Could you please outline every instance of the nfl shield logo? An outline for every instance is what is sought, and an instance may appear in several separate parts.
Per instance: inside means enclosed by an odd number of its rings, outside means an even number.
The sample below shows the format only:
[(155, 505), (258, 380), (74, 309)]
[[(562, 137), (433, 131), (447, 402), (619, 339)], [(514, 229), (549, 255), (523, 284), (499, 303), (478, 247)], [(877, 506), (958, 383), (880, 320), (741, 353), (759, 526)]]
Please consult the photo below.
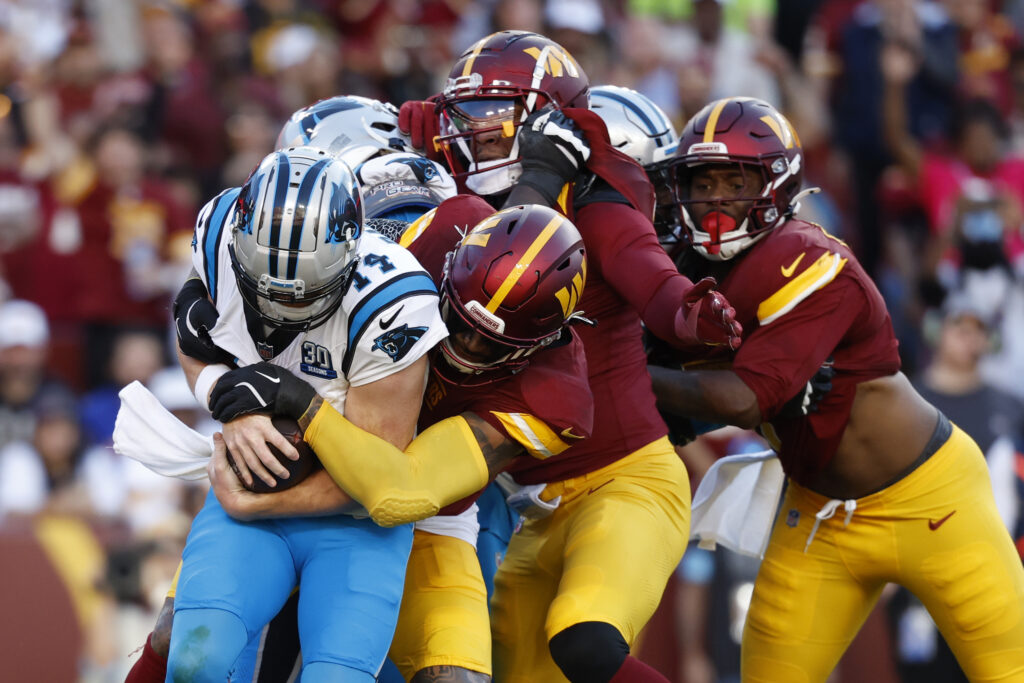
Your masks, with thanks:
[(256, 344), (258, 353), (263, 360), (268, 361), (274, 357), (274, 350), (273, 346), (267, 343), (261, 341)]
[(798, 525), (800, 514), (798, 510), (792, 509), (788, 511), (786, 522), (787, 526), (791, 527), (795, 527)]

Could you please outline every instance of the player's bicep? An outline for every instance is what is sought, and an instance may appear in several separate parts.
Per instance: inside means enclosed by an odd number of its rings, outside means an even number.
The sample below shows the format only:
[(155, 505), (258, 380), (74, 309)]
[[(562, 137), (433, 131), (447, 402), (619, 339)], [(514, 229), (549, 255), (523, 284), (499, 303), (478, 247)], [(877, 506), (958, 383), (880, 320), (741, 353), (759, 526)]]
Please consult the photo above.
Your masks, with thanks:
[(355, 309), (350, 318), (349, 343), (343, 357), (341, 369), (354, 387), (378, 380), (417, 361), (448, 334), (439, 311), (439, 300), (426, 273), (418, 273), (416, 278), (406, 278), (385, 293), (390, 297), (385, 303), (371, 302)]
[(402, 369), (375, 381), (350, 388), (346, 401), (345, 414), (349, 421), (361, 428), (387, 441), (400, 449), (405, 449), (413, 439), (427, 376), (428, 365), (426, 356), (420, 356), (416, 361)]

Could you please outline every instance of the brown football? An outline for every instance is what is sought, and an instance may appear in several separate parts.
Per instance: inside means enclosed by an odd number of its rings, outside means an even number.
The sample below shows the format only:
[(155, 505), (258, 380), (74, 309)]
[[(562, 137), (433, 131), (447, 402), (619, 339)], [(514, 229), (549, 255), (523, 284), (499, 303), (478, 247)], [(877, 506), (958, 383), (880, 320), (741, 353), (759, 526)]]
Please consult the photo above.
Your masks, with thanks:
[[(303, 439), (303, 431), (297, 422), (293, 418), (282, 416), (272, 416), (272, 422), (275, 428), (291, 442), (299, 453), (299, 459), (294, 461), (287, 458), (275, 447), (268, 442), (268, 446), (277, 459), (286, 467), (290, 475), (287, 479), (277, 478), (277, 486), (271, 487), (258, 477), (254, 475), (252, 484), (245, 487), (249, 490), (258, 493), (270, 493), (285, 490), (298, 484), (315, 471), (323, 467), (310, 446)], [(226, 453), (228, 462), (239, 478), (244, 484), (230, 451)]]

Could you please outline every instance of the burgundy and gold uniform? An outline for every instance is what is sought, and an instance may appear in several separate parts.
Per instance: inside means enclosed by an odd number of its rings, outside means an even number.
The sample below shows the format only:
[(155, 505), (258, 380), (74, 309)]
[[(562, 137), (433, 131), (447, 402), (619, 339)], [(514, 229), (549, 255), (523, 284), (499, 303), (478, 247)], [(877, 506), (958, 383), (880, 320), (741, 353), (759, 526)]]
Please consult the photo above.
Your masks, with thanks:
[(661, 248), (647, 214), (654, 200), (630, 191), (621, 178), (645, 177), (638, 165), (611, 157), (612, 148), (601, 144), (601, 126), (592, 112), (572, 110), (573, 119), (588, 132), (593, 153), (589, 166), (609, 174), (616, 184), (596, 176), (588, 189), (572, 197), (567, 212), (583, 236), (588, 256), (587, 285), (579, 308), (598, 325), (578, 329), (584, 347), (594, 405), (593, 434), (557, 458), (540, 461), (521, 459), (510, 470), (518, 484), (548, 483), (544, 498), (562, 497), (560, 507), (545, 520), (527, 520), (512, 540), (496, 576), (492, 612), (496, 675), (507, 681), (566, 680), (550, 653), (549, 640), (573, 626), (594, 621), (612, 625), (630, 647), (658, 605), (666, 583), (685, 550), (689, 527), (689, 484), (686, 471), (667, 438), (667, 427), (656, 411), (642, 343), (643, 325), (665, 340), (678, 341), (674, 321), (690, 281), (682, 277)]
[[(491, 643), (486, 590), (474, 547), (456, 535), (444, 533), (449, 526), (458, 528), (458, 516), (472, 506), (482, 490), (441, 510), (438, 516), (417, 524), (399, 621), (390, 655), (407, 680), (426, 667), (455, 666), (491, 675)], [(454, 384), (432, 371), (424, 396), (419, 423), (420, 432), (441, 421), (467, 412), (476, 414), (511, 441), (519, 443), (526, 453), (518, 461), (545, 460), (559, 455), (590, 434), (593, 423), (593, 406), (582, 343), (574, 333), (565, 329), (561, 340), (530, 357), (529, 365), (521, 372), (482, 382), (469, 376), (463, 384)], [(465, 195), (453, 197), (411, 225), (402, 240), (436, 281), (440, 282), (445, 259), (466, 231), (495, 212), (483, 199)], [(444, 363), (445, 359), (435, 356), (434, 363)]]
[[(667, 429), (656, 411), (641, 341), (641, 320), (657, 334), (675, 339), (674, 317), (690, 281), (683, 279), (660, 247), (650, 222), (618, 191), (598, 178), (570, 212), (587, 246), (587, 282), (579, 309), (599, 322), (596, 327), (574, 327), (583, 342), (586, 363), (567, 356), (576, 349), (545, 349), (516, 382), (531, 382), (529, 391), (512, 385), (532, 406), (528, 417), (490, 384), (477, 390), (431, 382), (424, 400), (424, 417), (459, 414), (478, 395), (486, 410), (477, 413), (500, 431), (527, 447), (533, 458), (518, 458), (509, 469), (519, 484), (548, 483), (544, 498), (561, 497), (561, 504), (549, 519), (528, 521), (513, 539), (496, 579), (491, 628), (495, 636), (495, 666), (505, 680), (565, 680), (551, 657), (547, 641), (574, 624), (597, 621), (613, 625), (630, 645), (658, 605), (664, 585), (685, 549), (689, 522), (689, 486), (686, 472), (666, 437)], [(401, 241), (436, 278), (451, 242), (450, 226), (467, 226), (486, 211), (483, 199), (463, 195), (449, 200), (413, 224)], [(587, 368), (594, 413), (593, 427), (587, 439), (569, 420), (552, 418), (571, 408), (585, 388), (566, 381), (565, 372), (578, 364)], [(417, 566), (425, 536), (418, 534), (409, 566)], [(402, 617), (395, 643), (413, 642), (404, 637)], [(403, 672), (415, 668), (391, 652)], [(420, 657), (417, 663), (457, 663)], [(651, 525), (651, 519), (663, 520), (665, 525)], [(434, 543), (453, 543), (435, 536)], [(463, 624), (472, 623), (463, 611)], [(474, 565), (466, 557), (462, 567)], [(557, 405), (560, 412), (545, 414)]]
[[(768, 681), (823, 678), (833, 667), (889, 581), (908, 586), (926, 605), (972, 680), (1003, 680), (1009, 670), (1024, 678), (1024, 655), (1018, 640), (1024, 629), (1020, 606), (1024, 580), (1004, 568), (1019, 563), (995, 510), (982, 454), (957, 426), (935, 435), (926, 462), (894, 484), (842, 506), (835, 518), (819, 522), (816, 515), (839, 503), (810, 489), (810, 483), (830, 462), (846, 429), (858, 384), (899, 371), (897, 344), (882, 296), (845, 245), (816, 225), (790, 219), (751, 248), (720, 282), (748, 335), (732, 360), (732, 369), (756, 394), (764, 422), (759, 430), (771, 442), (791, 480), (756, 585), (743, 642), (744, 680)], [(796, 418), (777, 415), (830, 355), (835, 361), (832, 388), (814, 413)], [(951, 598), (952, 587), (970, 582), (971, 606)], [(958, 523), (937, 530), (957, 516)], [(1000, 650), (994, 658), (983, 653)]]
[[(756, 244), (728, 272), (719, 285), (737, 311), (737, 317), (746, 332), (743, 346), (732, 356), (732, 370), (756, 393), (763, 420), (761, 431), (778, 453), (788, 476), (803, 484), (827, 465), (834, 454), (845, 429), (858, 384), (900, 370), (897, 343), (883, 299), (846, 244), (816, 225), (791, 219)], [(815, 412), (807, 416), (787, 417), (778, 414), (783, 405), (801, 390), (822, 363), (832, 356), (836, 373), (830, 390)], [(708, 262), (691, 253), (682, 268), (707, 266)], [(715, 359), (725, 352), (712, 350), (705, 355)]]
[[(453, 64), (445, 89), (431, 103), (406, 102), (400, 116), (413, 135), (444, 155), (460, 187), (487, 197), (494, 205), (533, 194), (571, 219), (583, 237), (588, 259), (587, 283), (579, 307), (598, 326), (580, 329), (595, 406), (593, 434), (560, 455), (543, 460), (520, 458), (510, 470), (518, 484), (547, 484), (543, 498), (561, 497), (561, 504), (549, 518), (528, 520), (512, 540), (496, 578), (492, 609), (496, 681), (602, 680), (619, 673), (631, 680), (665, 680), (627, 653), (639, 631), (654, 612), (667, 581), (685, 549), (689, 527), (689, 487), (686, 471), (667, 438), (668, 429), (656, 411), (642, 343), (642, 326), (677, 347), (695, 342), (696, 319), (716, 307), (693, 308), (687, 298), (703, 291), (681, 275), (659, 245), (652, 223), (655, 193), (642, 167), (613, 147), (602, 119), (587, 108), (589, 81), (577, 62), (560, 46), (541, 35), (519, 31), (503, 31), (485, 37), (466, 50)], [(590, 150), (583, 170), (561, 188), (546, 184), (553, 175), (537, 168), (548, 164), (542, 152), (525, 160), (516, 158), (527, 146), (515, 147), (530, 116), (552, 105), (583, 134)], [(563, 183), (566, 174), (556, 172), (554, 182)], [(701, 322), (717, 323), (713, 314)]]
[[(738, 352), (719, 350), (704, 354), (707, 361), (731, 361), (731, 368), (654, 373), (664, 406), (742, 425), (761, 418), (761, 431), (779, 455), (789, 483), (762, 562), (745, 623), (740, 673), (743, 681), (825, 681), (889, 582), (905, 586), (924, 603), (970, 680), (1024, 681), (1024, 570), (997, 511), (983, 456), (972, 440), (919, 395), (901, 373), (895, 337), (882, 297), (847, 246), (815, 225), (794, 219), (801, 194), (803, 154), (793, 126), (769, 104), (749, 98), (729, 98), (713, 102), (691, 119), (682, 134), (673, 168), (682, 216), (692, 240), (680, 264), (685, 274), (716, 275), (746, 333)], [(813, 412), (782, 410), (790, 400), (801, 395), (821, 364), (832, 357), (835, 371), (831, 389)]]

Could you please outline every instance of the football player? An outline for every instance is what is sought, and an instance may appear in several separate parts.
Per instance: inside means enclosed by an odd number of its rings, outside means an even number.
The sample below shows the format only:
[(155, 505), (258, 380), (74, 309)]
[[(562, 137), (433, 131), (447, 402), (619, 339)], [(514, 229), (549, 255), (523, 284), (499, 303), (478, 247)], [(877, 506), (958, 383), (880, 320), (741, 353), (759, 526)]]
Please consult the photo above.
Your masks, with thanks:
[(657, 607), (668, 579), (686, 547), (689, 525), (689, 483), (657, 411), (646, 370), (641, 324), (676, 346), (702, 345), (704, 341), (736, 346), (741, 332), (725, 299), (713, 291), (711, 279), (695, 284), (679, 274), (659, 243), (652, 224), (655, 194), (642, 167), (610, 146), (602, 119), (588, 109), (589, 81), (577, 61), (557, 43), (535, 33), (505, 30), (483, 38), (457, 58), (443, 92), (426, 102), (406, 102), (400, 109), (399, 123), (413, 146), (446, 161), (461, 186), (497, 206), (529, 201), (559, 208), (578, 226), (588, 252), (588, 286), (580, 307), (600, 323), (595, 328), (581, 328), (595, 407), (594, 434), (559, 457), (537, 462), (514, 475), (518, 484), (547, 484), (543, 499), (562, 498), (559, 507), (544, 520), (527, 520), (512, 541), (495, 578), (495, 593), (491, 605), (495, 679), (503, 681), (666, 681), (662, 675), (628, 654), (640, 631)]
[[(349, 167), (318, 148), (298, 147), (268, 155), (243, 187), (225, 191), (206, 206), (199, 216), (194, 243), (194, 265), (220, 316), (208, 334), (216, 346), (234, 356), (238, 369), (204, 364), (182, 355), (182, 366), (202, 403), (244, 382), (254, 402), (267, 404), (276, 396), (290, 396), (290, 382), (301, 385), (303, 392), (320, 395), (338, 411), (401, 449), (411, 442), (423, 389), (428, 350), (445, 335), (434, 284), (407, 251), (363, 227), (362, 199)], [(222, 680), (230, 676), (243, 648), (279, 610), (301, 580), (298, 613), (303, 680), (374, 680), (384, 660), (396, 620), (412, 533), (411, 525), (388, 529), (346, 514), (341, 506), (322, 511), (324, 516), (242, 522), (228, 516), (211, 491), (189, 534), (177, 588), (168, 664), (169, 679)], [(223, 439), (247, 483), (258, 477), (271, 484), (288, 473), (268, 449), (267, 440), (292, 457), (297, 454), (263, 414), (217, 415), (225, 419)], [(288, 369), (309, 378), (299, 384)]]
[[(889, 582), (905, 586), (925, 604), (970, 680), (1021, 680), (1024, 675), (1024, 569), (997, 512), (984, 459), (974, 442), (916, 392), (901, 371), (895, 336), (881, 295), (846, 244), (816, 225), (797, 219), (805, 161), (797, 133), (776, 109), (759, 99), (731, 98), (710, 103), (685, 125), (673, 163), (674, 181), (690, 245), (680, 258), (680, 269), (692, 277), (714, 275), (735, 307), (746, 334), (741, 349), (710, 348), (704, 356), (731, 364), (730, 369), (685, 371), (651, 367), (660, 407), (676, 413), (758, 429), (778, 454), (789, 482), (757, 579), (742, 641), (742, 679), (762, 681), (825, 681)], [(783, 406), (802, 391), (823, 361), (834, 357), (833, 385), (812, 413), (784, 412)]]
[[(591, 431), (592, 409), (582, 344), (566, 326), (583, 318), (574, 310), (584, 286), (586, 265), (581, 236), (569, 220), (549, 208), (533, 205), (495, 212), (479, 198), (462, 195), (445, 202), (429, 217), (410, 249), (440, 283), (442, 312), (451, 334), (433, 353), (431, 377), (421, 412), (421, 433), (404, 452), (354, 426), (315, 396), (306, 410), (293, 412), (306, 429), (306, 437), (340, 487), (364, 505), (377, 522), (389, 526), (443, 513), (417, 528), (399, 624), (391, 655), (407, 680), (431, 680), (444, 673), (466, 681), (490, 680), (491, 664), (487, 594), (474, 551), (476, 529), (462, 521), (487, 483), (500, 472), (528, 469), (535, 463), (561, 454)], [(314, 499), (329, 508), (348, 499), (339, 489), (331, 498), (309, 495), (304, 486), (265, 496), (245, 491), (219, 452), (215, 457), (211, 481), (226, 510), (241, 517), (273, 516)], [(235, 399), (256, 408), (241, 389), (212, 399), (214, 411), (234, 410)], [(463, 220), (484, 218), (464, 236), (457, 227)]]
[[(320, 101), (295, 112), (284, 125), (278, 137), (278, 148), (296, 145), (309, 145), (331, 153), (358, 170), (365, 161), (387, 155), (407, 153), (402, 157), (412, 164), (414, 159), (397, 130), (397, 109), (389, 104), (358, 96), (337, 96)], [(410, 217), (417, 217), (454, 193), (454, 185), (446, 174), (436, 172), (419, 183), (385, 183), (383, 177), (359, 178), (361, 187), (368, 182), (379, 191), (364, 198), (365, 227), (398, 238), (407, 226)], [(216, 325), (219, 314), (208, 298), (205, 286), (197, 273), (193, 273), (176, 298), (173, 315), (180, 349), (187, 355), (210, 364), (224, 363), (233, 364), (234, 356), (215, 346), (208, 332)], [(164, 680), (173, 612), (173, 602), (177, 583), (175, 578), (160, 612), (154, 630), (147, 639), (139, 658), (126, 679), (126, 683), (153, 683)], [(415, 184), (414, 192), (402, 191)], [(228, 214), (223, 211), (221, 218), (226, 219)]]

